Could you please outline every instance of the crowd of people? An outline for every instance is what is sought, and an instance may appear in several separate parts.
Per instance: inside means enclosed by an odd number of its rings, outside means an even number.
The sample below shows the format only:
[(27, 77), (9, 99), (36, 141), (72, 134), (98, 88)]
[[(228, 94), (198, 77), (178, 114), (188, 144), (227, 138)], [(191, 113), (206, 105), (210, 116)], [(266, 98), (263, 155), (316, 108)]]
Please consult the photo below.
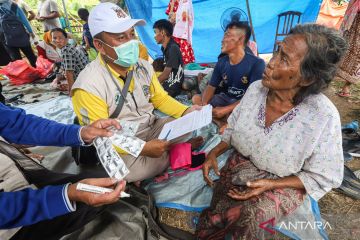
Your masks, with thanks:
[[(39, 55), (55, 63), (58, 68), (55, 84), (65, 79), (78, 124), (65, 125), (26, 114), (22, 111), (0, 104), (0, 135), (3, 139), (0, 143), (0, 208), (9, 210), (0, 212), (0, 229), (11, 229), (11, 231), (0, 231), (0, 238), (23, 239), (30, 235), (35, 239), (43, 239), (49, 235), (59, 237), (78, 229), (101, 212), (101, 205), (110, 204), (117, 201), (127, 182), (136, 184), (164, 173), (169, 166), (169, 152), (172, 145), (185, 142), (191, 145), (191, 151), (204, 144), (204, 139), (186, 134), (174, 140), (159, 139), (159, 134), (165, 124), (210, 104), (213, 108), (213, 121), (218, 125), (222, 141), (208, 153), (202, 168), (204, 181), (214, 188), (211, 206), (201, 213), (196, 233), (198, 239), (265, 239), (265, 232), (258, 226), (271, 217), (278, 221), (281, 217), (292, 213), (301, 206), (307, 195), (317, 201), (333, 188), (339, 187), (343, 178), (343, 158), (340, 116), (335, 106), (321, 91), (328, 87), (336, 74), (344, 75), (347, 70), (357, 80), (356, 66), (347, 64), (348, 45), (342, 35), (333, 29), (314, 24), (298, 25), (291, 30), (267, 65), (249, 46), (252, 28), (245, 22), (230, 22), (225, 30), (221, 45), (221, 52), (213, 71), (199, 79), (199, 94), (192, 96), (192, 107), (185, 105), (174, 98), (183, 93), (184, 71), (185, 65), (195, 61), (192, 45), (192, 32), (194, 17), (191, 0), (171, 0), (166, 12), (170, 18), (157, 20), (153, 26), (155, 40), (161, 47), (163, 57), (155, 60), (150, 64), (146, 48), (137, 39), (134, 27), (147, 24), (143, 19), (133, 19), (119, 6), (108, 2), (100, 3), (91, 10), (79, 9), (78, 15), (84, 22), (81, 45), (74, 44), (72, 36), (61, 28), (58, 6), (54, 0), (42, 0), (36, 15), (28, 6), (14, 3), (9, 0), (0, 0), (0, 9), (12, 10), (32, 36), (33, 31), (28, 21), (35, 19), (43, 22), (45, 34), (43, 40), (36, 43)], [(121, 183), (110, 179), (105, 171), (74, 175), (55, 173), (40, 167), (37, 171), (25, 169), (16, 165), (16, 150), (9, 143), (62, 146), (85, 146), (98, 136), (107, 137), (113, 134), (107, 127), (121, 128), (117, 120), (124, 120), (140, 124), (135, 136), (145, 142), (139, 156), (134, 157), (121, 148), (115, 147), (130, 171)], [(12, 60), (21, 58), (20, 50), (26, 55), (31, 65), (35, 65), (36, 59), (27, 36), (28, 45), (19, 47), (9, 46), (7, 41), (1, 41)], [(113, 193), (99, 194), (76, 191), (77, 182), (114, 188)], [(347, 24), (345, 37), (359, 39), (352, 32), (358, 33), (359, 8), (351, 22)], [(219, 171), (217, 158), (228, 149), (232, 151), (224, 167)], [(211, 169), (221, 178), (214, 183), (209, 176)], [(169, 116), (161, 119), (154, 113), (156, 109)], [(89, 61), (89, 51), (96, 51), (96, 58)], [(29, 188), (30, 182), (41, 187), (37, 191)], [(95, 151), (86, 156), (96, 159)], [(355, 49), (358, 44), (350, 44), (350, 49)], [(343, 94), (349, 90), (347, 84), (343, 90)], [(336, 70), (341, 62), (340, 73)], [(74, 219), (84, 219), (83, 223)]]

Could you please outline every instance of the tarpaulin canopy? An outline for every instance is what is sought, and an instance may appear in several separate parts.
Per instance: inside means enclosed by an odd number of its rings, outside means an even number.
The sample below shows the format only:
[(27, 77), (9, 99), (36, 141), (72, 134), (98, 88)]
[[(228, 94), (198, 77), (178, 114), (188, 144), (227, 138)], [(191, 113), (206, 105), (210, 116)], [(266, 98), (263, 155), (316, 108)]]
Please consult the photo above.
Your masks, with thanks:
[[(193, 46), (195, 54), (196, 62), (215, 62), (220, 51), (221, 40), (223, 35), (220, 20), (222, 14), (227, 8), (236, 7), (241, 9), (247, 13), (246, 0), (193, 0), (194, 16), (195, 14), (193, 37)], [(278, 14), (287, 11), (298, 11), (302, 13), (301, 19), (301, 23), (311, 22), (315, 22), (319, 12), (321, 0), (275, 0), (271, 1), (255, 0), (248, 0), (251, 13), (252, 21), (255, 32), (259, 53), (270, 53), (273, 49)], [(152, 27), (154, 22), (159, 19), (168, 18), (165, 13), (169, 0), (126, 0), (126, 4), (132, 18), (144, 18), (148, 24), (144, 27), (137, 27), (140, 39), (147, 47), (150, 55), (154, 58), (161, 56), (160, 46), (156, 44)]]

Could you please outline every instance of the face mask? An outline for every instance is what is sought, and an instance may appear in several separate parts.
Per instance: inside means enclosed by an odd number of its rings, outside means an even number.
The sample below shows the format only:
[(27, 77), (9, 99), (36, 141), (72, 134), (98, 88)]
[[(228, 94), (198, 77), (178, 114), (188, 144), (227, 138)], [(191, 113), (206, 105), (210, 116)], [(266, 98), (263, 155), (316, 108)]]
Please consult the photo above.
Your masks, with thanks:
[(69, 40), (68, 38), (68, 44), (73, 45), (71, 46), (75, 46), (76, 45), (75, 40), (70, 38)]
[(104, 44), (114, 49), (118, 58), (116, 59), (112, 59), (111, 57), (107, 56), (108, 57), (114, 61), (114, 63), (124, 67), (130, 67), (135, 64), (137, 63), (139, 56), (139, 44), (137, 40), (131, 40), (127, 42), (116, 47), (113, 47), (102, 41)]

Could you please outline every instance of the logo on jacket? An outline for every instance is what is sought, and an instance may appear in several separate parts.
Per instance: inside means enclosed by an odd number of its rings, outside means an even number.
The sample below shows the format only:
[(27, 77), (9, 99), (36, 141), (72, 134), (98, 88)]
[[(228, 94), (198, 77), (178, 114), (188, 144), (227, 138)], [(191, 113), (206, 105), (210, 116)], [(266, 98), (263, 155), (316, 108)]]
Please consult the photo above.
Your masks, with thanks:
[(242, 83), (247, 84), (249, 82), (247, 76), (243, 76), (242, 79)]
[(147, 97), (148, 97), (150, 93), (150, 87), (147, 85), (143, 85), (142, 88), (143, 92), (146, 98)]
[(118, 90), (115, 96), (115, 104), (118, 105), (120, 101), (121, 97), (121, 95), (119, 91)]

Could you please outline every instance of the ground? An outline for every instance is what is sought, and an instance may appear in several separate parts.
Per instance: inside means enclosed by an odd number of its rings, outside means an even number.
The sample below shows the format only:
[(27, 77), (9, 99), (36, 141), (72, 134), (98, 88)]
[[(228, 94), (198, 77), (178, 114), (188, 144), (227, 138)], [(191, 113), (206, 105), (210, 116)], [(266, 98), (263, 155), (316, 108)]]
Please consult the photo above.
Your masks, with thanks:
[[(328, 234), (330, 239), (360, 239), (360, 200), (355, 200), (340, 193), (334, 190), (333, 190), (320, 200), (319, 204), (323, 218), (330, 222), (330, 227), (325, 228)], [(337, 79), (335, 80), (324, 93), (329, 97), (339, 110), (342, 124), (350, 122), (354, 120), (360, 120), (360, 85), (352, 87), (352, 97), (348, 98), (342, 98), (337, 96), (336, 94), (340, 89), (343, 83)], [(194, 218), (197, 214), (181, 211), (174, 209), (162, 208), (160, 211), (160, 220), (167, 224), (187, 231), (194, 232), (195, 227)], [(352, 169), (356, 170), (360, 169), (360, 160), (358, 157), (346, 164)]]
[[(360, 200), (355, 200), (340, 193), (335, 191), (332, 191), (321, 199), (319, 203), (321, 210), (322, 216), (326, 219), (335, 223), (332, 229), (327, 229), (330, 239), (360, 239), (360, 226), (359, 228), (360, 218)], [(352, 88), (352, 97), (348, 98), (343, 98), (336, 96), (336, 92), (339, 91), (343, 83), (341, 81), (335, 80), (325, 93), (333, 102), (336, 106), (340, 113), (342, 124), (350, 122), (354, 120), (360, 120), (360, 85), (354, 86)], [(360, 160), (358, 157), (346, 164), (353, 170), (360, 170)]]

